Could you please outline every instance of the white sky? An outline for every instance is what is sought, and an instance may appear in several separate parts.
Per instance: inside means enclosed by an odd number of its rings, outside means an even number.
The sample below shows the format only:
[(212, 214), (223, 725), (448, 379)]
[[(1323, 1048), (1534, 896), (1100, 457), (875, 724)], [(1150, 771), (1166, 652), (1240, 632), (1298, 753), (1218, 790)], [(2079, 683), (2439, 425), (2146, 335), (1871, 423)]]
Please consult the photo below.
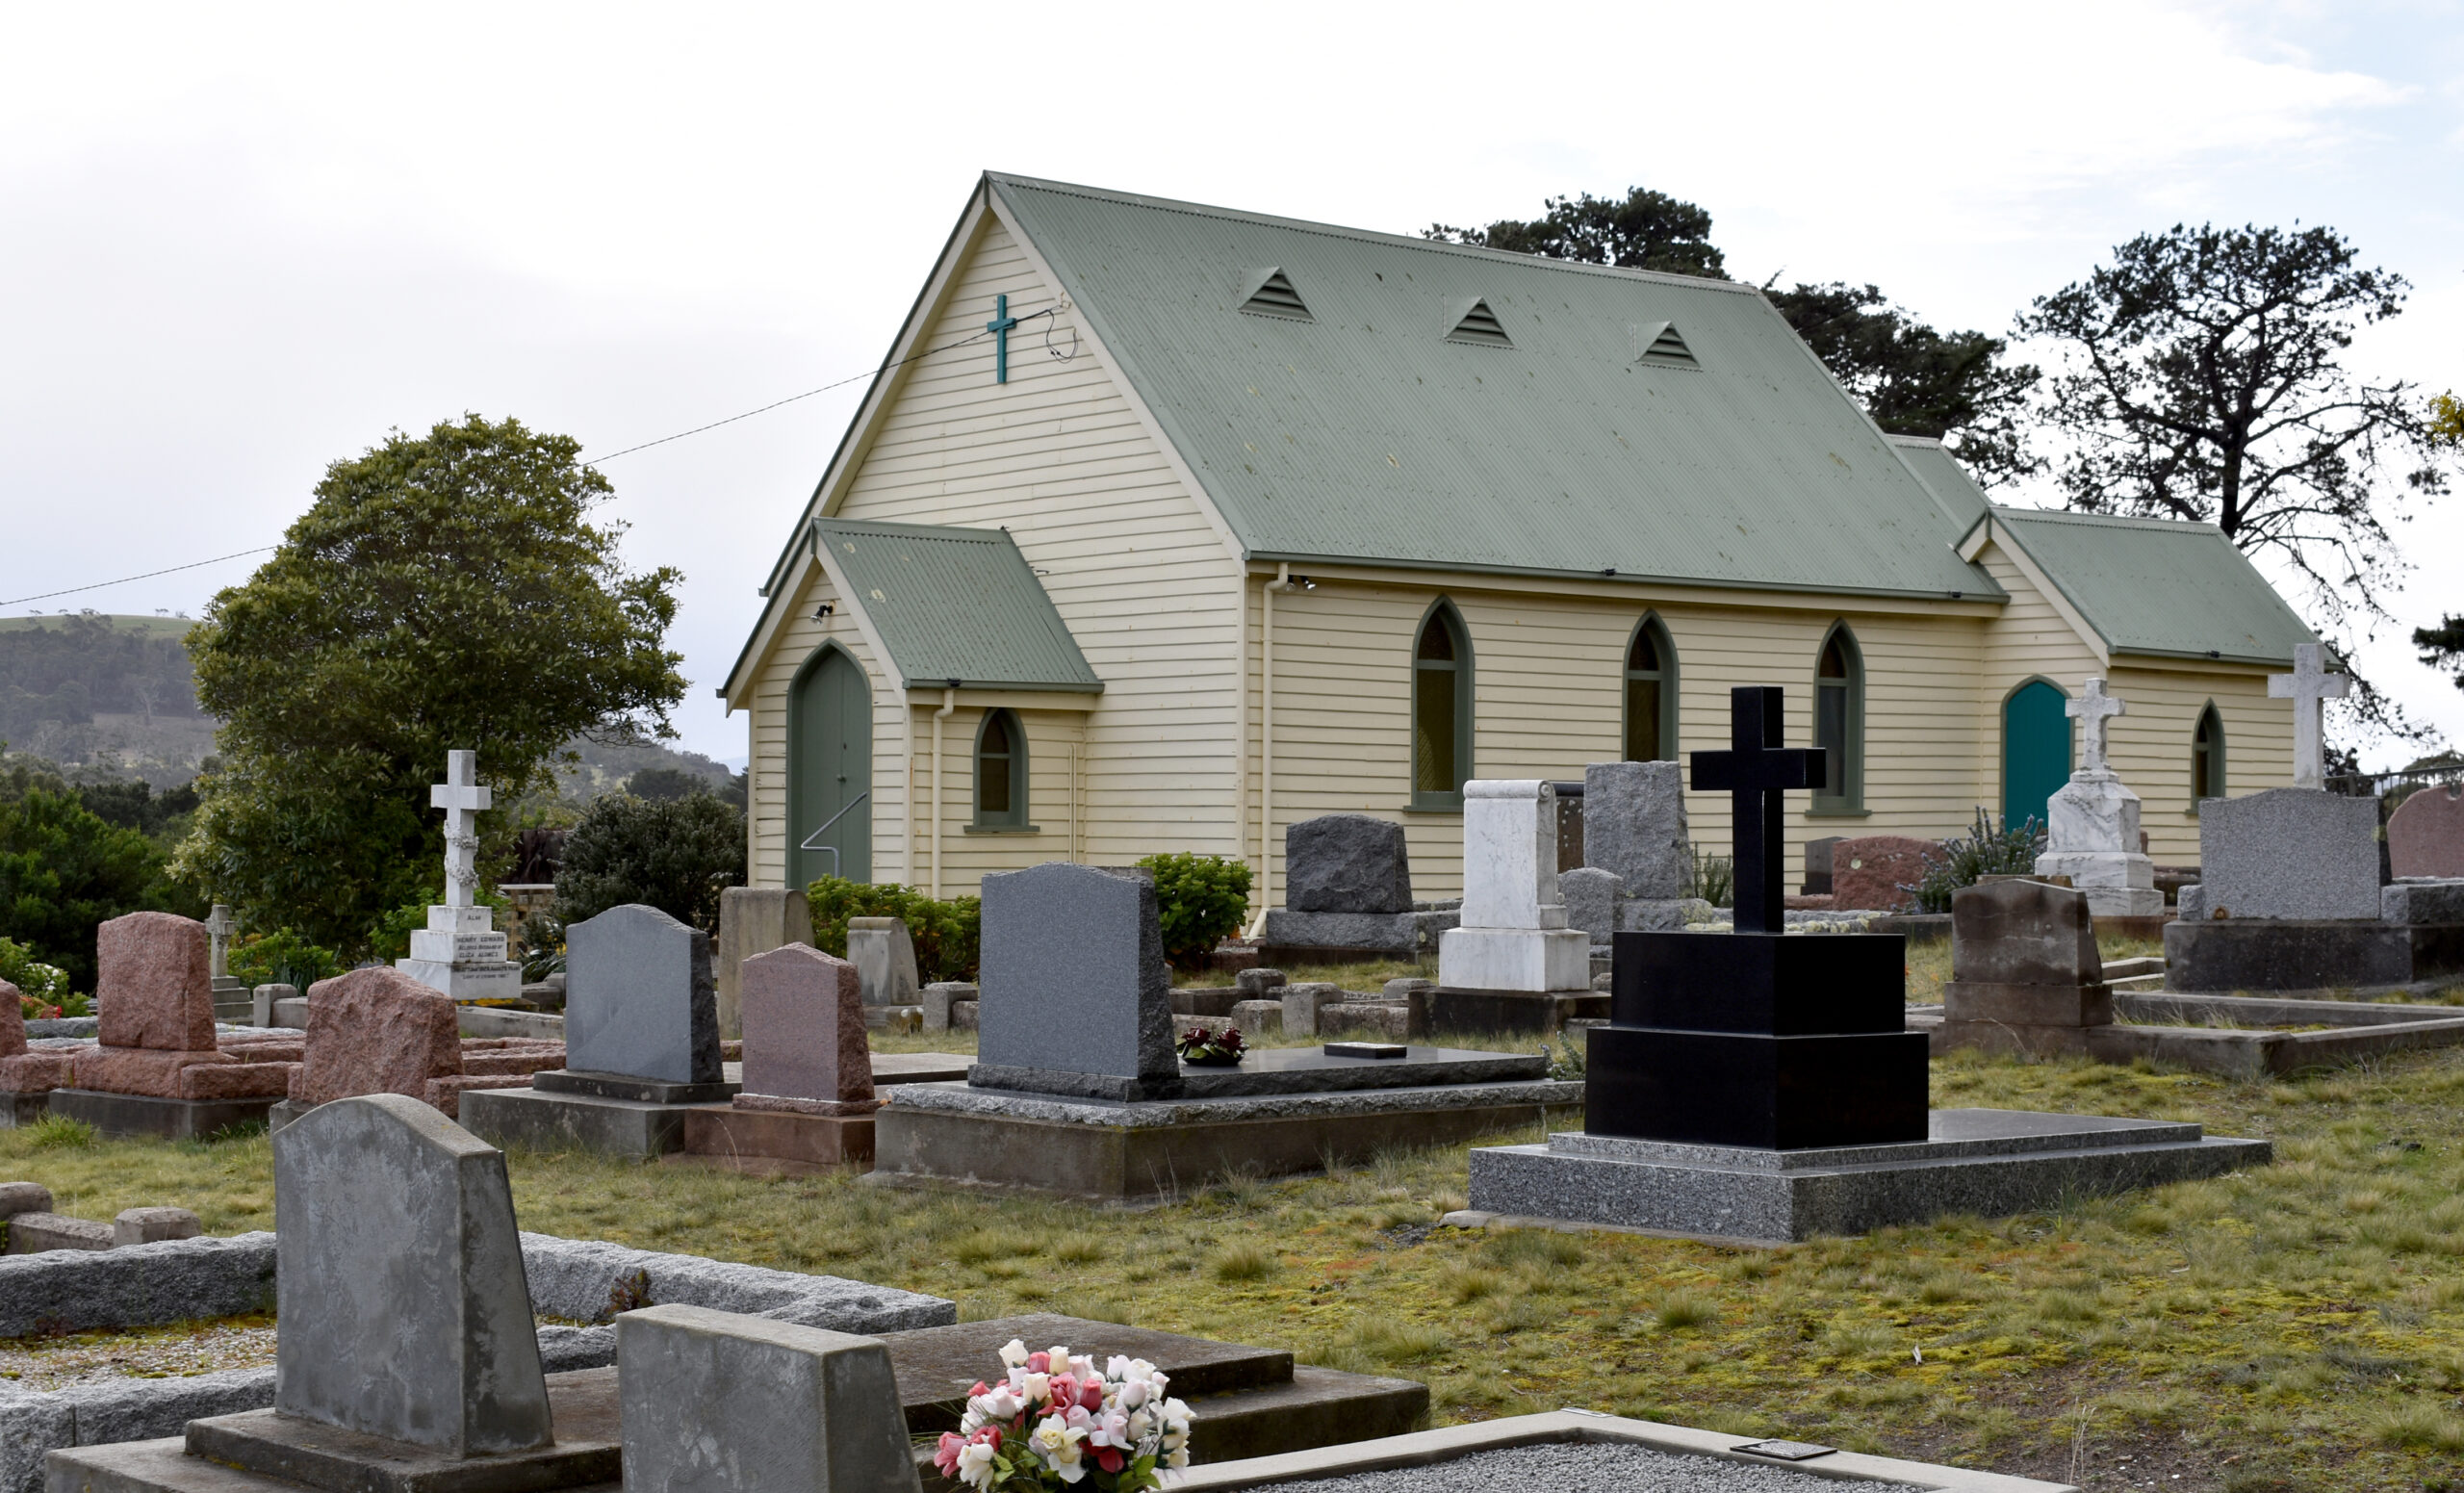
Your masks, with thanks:
[[(2015, 309), (2088, 270), (2115, 243), (2180, 219), (2329, 222), (2418, 287), (2406, 316), (2354, 348), (2356, 369), (2449, 388), (2464, 372), (2464, 4), (2413, 2), (2212, 7), (2079, 0), (2058, 7), (1571, 4), (1550, 7), (760, 6), (75, 7), (13, 0), (0, 15), (0, 600), (272, 543), (329, 461), (464, 411), (515, 415), (609, 452), (866, 370), (880, 358), (980, 169), (992, 167), (1394, 231), (1535, 213), (1547, 193), (1645, 185), (1704, 204), (1739, 276), (1870, 280), (1938, 325), (2005, 330)], [(686, 747), (740, 760), (746, 736), (712, 697), (758, 610), (755, 591), (854, 405), (855, 387), (608, 465), (634, 564), (676, 563), (687, 576), (675, 641), (693, 687), (678, 721)], [(2464, 496), (2426, 509), (2402, 532), (2418, 573), (2366, 663), (2451, 741), (2464, 740), (2464, 694), (2412, 659), (2408, 629), (2464, 604)], [(249, 568), (236, 562), (9, 609), (195, 610)]]

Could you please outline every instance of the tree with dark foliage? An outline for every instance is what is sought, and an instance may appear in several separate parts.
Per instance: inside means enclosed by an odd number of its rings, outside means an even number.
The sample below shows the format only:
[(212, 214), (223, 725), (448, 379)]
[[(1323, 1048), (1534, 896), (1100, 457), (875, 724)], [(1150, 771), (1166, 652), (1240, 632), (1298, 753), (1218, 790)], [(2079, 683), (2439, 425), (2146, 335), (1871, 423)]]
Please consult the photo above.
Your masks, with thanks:
[(2447, 615), (2438, 627), (2415, 629), (2412, 637), (2414, 644), (2422, 650), (2421, 661), (2432, 668), (2456, 670), (2456, 688), (2464, 691), (2464, 616)]
[(629, 794), (606, 794), (593, 801), (567, 838), (555, 878), (557, 917), (568, 924), (590, 917), (616, 906), (637, 902), (659, 908), (680, 921), (715, 933), (723, 889), (745, 883), (747, 849), (744, 814), (706, 792), (688, 792), (676, 798), (653, 801)]
[(1721, 251), (1709, 243), (1710, 214), (1697, 205), (1633, 186), (1623, 199), (1600, 198), (1585, 193), (1576, 197), (1548, 197), (1543, 218), (1528, 221), (1501, 219), (1479, 229), (1435, 224), (1423, 232), (1424, 238), (1558, 259), (1713, 278), (1726, 278)]
[[(2425, 407), (2407, 382), (2362, 380), (2343, 366), (2355, 330), (2400, 315), (2409, 284), (2398, 274), (2359, 265), (2356, 249), (2331, 228), (2176, 227), (2130, 241), (2085, 279), (2039, 299), (2017, 319), (2018, 333), (2061, 346), (2068, 362), (2045, 390), (2043, 418), (2074, 442), (2058, 477), (2074, 509), (2215, 523), (2246, 554), (2272, 556), (2307, 581), (2313, 626), (2331, 640), (2387, 619), (2378, 591), (2405, 569), (2387, 528), (2406, 493), (2429, 498), (2446, 490)], [(2394, 704), (2356, 674), (2356, 708), (2374, 725), (2409, 734)]]

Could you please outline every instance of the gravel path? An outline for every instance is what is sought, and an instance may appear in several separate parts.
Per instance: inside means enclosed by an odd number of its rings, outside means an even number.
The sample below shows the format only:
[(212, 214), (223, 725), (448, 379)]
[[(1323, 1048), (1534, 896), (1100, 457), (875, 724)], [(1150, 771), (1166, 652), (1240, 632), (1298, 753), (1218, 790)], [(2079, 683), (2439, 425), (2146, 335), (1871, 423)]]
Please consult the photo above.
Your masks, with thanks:
[(1272, 1484), (1271, 1493), (1837, 1493), (1852, 1487), (1859, 1493), (1922, 1493), (1911, 1485), (1861, 1481), (1848, 1484), (1785, 1468), (1665, 1453), (1626, 1443), (1559, 1443), (1479, 1452), (1439, 1464), (1350, 1475), (1333, 1479)]

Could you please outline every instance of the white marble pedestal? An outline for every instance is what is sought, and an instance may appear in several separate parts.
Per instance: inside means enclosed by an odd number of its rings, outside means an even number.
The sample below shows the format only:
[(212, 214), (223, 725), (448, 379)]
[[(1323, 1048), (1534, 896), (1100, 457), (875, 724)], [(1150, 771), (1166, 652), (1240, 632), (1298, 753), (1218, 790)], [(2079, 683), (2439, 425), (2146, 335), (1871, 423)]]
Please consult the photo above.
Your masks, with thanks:
[(2163, 892), (2155, 888), (2153, 860), (2140, 851), (2141, 800), (2108, 769), (2081, 770), (2048, 801), (2048, 849), (2034, 862), (2037, 876), (2066, 876), (2073, 888), (2087, 893), (2092, 916), (2161, 916), (2165, 906)]
[(427, 928), (411, 934), (411, 957), (397, 960), (397, 967), (416, 980), (458, 1001), (521, 999), (521, 967), (507, 959), (507, 935), (494, 931), (492, 910), (483, 906), (465, 907), (430, 906)]

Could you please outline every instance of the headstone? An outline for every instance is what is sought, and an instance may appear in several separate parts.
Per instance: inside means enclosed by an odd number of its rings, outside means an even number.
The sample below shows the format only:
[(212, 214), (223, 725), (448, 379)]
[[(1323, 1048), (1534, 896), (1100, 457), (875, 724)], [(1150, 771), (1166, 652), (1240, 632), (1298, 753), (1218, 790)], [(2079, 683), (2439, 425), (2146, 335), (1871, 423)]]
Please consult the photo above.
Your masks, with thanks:
[(1285, 854), (1285, 903), (1291, 910), (1305, 912), (1391, 914), (1410, 912), (1412, 905), (1408, 852), (1402, 825), (1362, 814), (1345, 812), (1296, 822), (1287, 828)]
[(1176, 1092), (1179, 1076), (1154, 886), (1147, 878), (1058, 862), (983, 877), (978, 1063), (969, 1078), (977, 1086), (1116, 1098), (1164, 1097)]
[(0, 979), (0, 1060), (24, 1053), (28, 1050), (24, 1024), (22, 992), (13, 983)]
[(1624, 896), (1647, 900), (1670, 900), (1681, 896), (1691, 864), (1691, 847), (1685, 809), (1683, 769), (1675, 761), (1653, 760), (1587, 764), (1584, 774), (1584, 864), (1616, 874)]
[(1805, 872), (1800, 890), (1803, 895), (1828, 895), (1834, 892), (1834, 850), (1845, 837), (1830, 836), (1808, 840), (1803, 849)]
[(569, 1069), (579, 1072), (607, 1073), (675, 1084), (704, 1084), (721, 1081), (722, 1064), (707, 935), (646, 905), (629, 903), (567, 927), (568, 1000), (566, 1017)]
[(552, 1441), (549, 1406), (503, 1157), (423, 1102), (391, 1094), (343, 1099), (315, 1109), (273, 1137), (277, 1249), (276, 1408), (285, 1414), (463, 1456), (541, 1448)]
[(1591, 945), (1607, 945), (1617, 927), (1617, 914), (1622, 882), (1615, 872), (1593, 865), (1560, 872), (1558, 879), (1569, 926), (1584, 932)]
[(282, 983), (270, 983), (255, 987), (251, 993), (251, 1024), (260, 1027), (271, 1027), (284, 1024), (277, 1018), (276, 1010), (277, 1003), (300, 999), (299, 993), (295, 987)]
[(2386, 825), (2386, 835), (2392, 873), (2397, 878), (2464, 878), (2464, 785), (2430, 785), (2412, 793), (2397, 807)]
[(1924, 874), (1928, 858), (1939, 855), (1938, 842), (1901, 836), (1877, 836), (1844, 838), (1833, 847), (1833, 891), (1835, 909), (1895, 911), (1912, 903), (1914, 895), (1902, 888), (1916, 884)]
[(1320, 1031), (1322, 1010), (1344, 1003), (1345, 991), (1336, 984), (1322, 982), (1304, 982), (1282, 986), (1279, 991), (1281, 1009), (1281, 1029), (1286, 1033), (1304, 1034)]
[(957, 1006), (962, 1003), (973, 1004), (979, 1000), (978, 986), (965, 982), (937, 982), (924, 987), (920, 994), (922, 1029), (928, 1031), (944, 1031), (952, 1029)]
[(358, 968), (316, 984), (309, 991), (304, 1062), (294, 1099), (312, 1105), (381, 1092), (424, 1099), (430, 1080), (463, 1072), (456, 1002), (394, 967)]
[(2260, 919), (2377, 919), (2381, 912), (2376, 800), (2285, 787), (2238, 798), (2204, 801), (2200, 806), (2201, 881), (2197, 897), (2190, 900), (2207, 918)]
[(2085, 891), (2092, 914), (2102, 916), (2157, 917), (2164, 913), (2164, 895), (2156, 887), (2154, 864), (2143, 849), (2140, 800), (2108, 766), (2107, 721), (2126, 712), (2126, 703), (2106, 693), (2104, 678), (2090, 677), (2080, 697), (2066, 702), (2066, 712), (2082, 723), (2083, 763), (2047, 802), (2047, 848), (2033, 863), (2037, 875), (2067, 877), (2073, 887)]
[(216, 1047), (208, 935), (201, 923), (167, 913), (141, 911), (106, 921), (97, 927), (99, 1041), (102, 1046), (182, 1052), (211, 1051)]
[(2113, 996), (2103, 978), (2088, 892), (2025, 878), (2004, 878), (1959, 889), (1953, 896), (1953, 978), (1944, 985), (1944, 1043), (1998, 1051), (2082, 1055), (2089, 1051), (2088, 1030), (2113, 1023)]
[(722, 1039), (741, 1038), (739, 969), (744, 960), (788, 944), (810, 944), (812, 932), (806, 892), (800, 888), (760, 888), (734, 887), (722, 890), (714, 975), (719, 1026)]
[(492, 788), (475, 782), (475, 751), (449, 750), (447, 782), (431, 787), (431, 807), (445, 809), (445, 903), (427, 908), (427, 927), (412, 932), (410, 954), (395, 964), (408, 975), (457, 1001), (520, 998), (521, 967), (507, 959), (508, 936), (495, 931), (493, 909), (477, 904), (476, 814), (492, 807)]
[(2316, 790), (2324, 788), (2323, 702), (2346, 697), (2349, 682), (2347, 676), (2324, 672), (2321, 644), (2296, 644), (2293, 674), (2269, 676), (2269, 696), (2294, 700), (2295, 748), (2294, 787)]
[(1554, 787), (1544, 780), (1475, 780), (1464, 785), (1465, 890), (1460, 926), (1442, 934), (1439, 985), (1448, 990), (1540, 993), (1587, 990), (1589, 976), (1588, 935), (1570, 927), (1557, 883)]
[(660, 1304), (625, 1313), (617, 1319), (625, 1487), (668, 1493), (896, 1493), (920, 1487), (887, 1348), (881, 1340), (689, 1305)]
[(898, 1007), (917, 1005), (920, 983), (911, 936), (903, 918), (878, 916), (850, 918), (848, 928), (848, 957), (859, 974), (864, 1006)]
[(748, 959), (742, 968), (744, 1039), (743, 1090), (732, 1102), (741, 1109), (780, 1108), (821, 1115), (869, 1115), (877, 1108), (857, 966), (810, 946), (791, 943)]

